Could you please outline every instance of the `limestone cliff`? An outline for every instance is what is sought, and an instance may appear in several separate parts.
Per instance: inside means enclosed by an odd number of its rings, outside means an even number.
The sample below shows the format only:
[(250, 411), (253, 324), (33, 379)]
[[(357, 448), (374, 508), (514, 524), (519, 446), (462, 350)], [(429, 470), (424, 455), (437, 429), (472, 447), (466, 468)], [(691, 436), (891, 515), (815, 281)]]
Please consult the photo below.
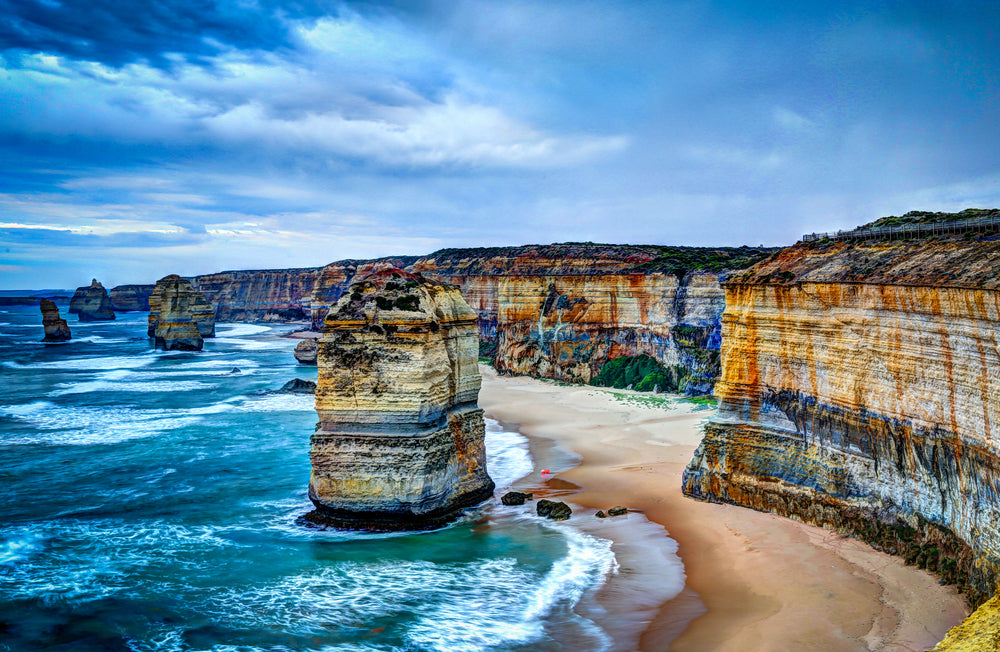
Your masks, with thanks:
[(156, 285), (120, 285), (113, 288), (109, 291), (109, 296), (113, 310), (117, 312), (138, 311), (149, 311), (149, 298), (155, 286)]
[(57, 305), (52, 301), (48, 299), (40, 299), (40, 309), (43, 318), (44, 342), (57, 342), (66, 341), (71, 339), (71, 332), (66, 320), (60, 317)]
[(1000, 440), (994, 430), (1000, 423), (1000, 267), (1000, 241), (971, 234), (907, 242), (801, 243), (728, 280), (722, 326), (722, 373), (715, 390), (720, 406), (683, 478), (684, 493), (697, 498), (745, 505), (851, 533), (959, 584), (977, 604), (996, 589), (1000, 542)]
[(316, 268), (228, 271), (194, 277), (190, 279), (194, 288), (205, 296), (215, 308), (215, 320), (220, 321), (289, 321), (309, 319), (309, 301), (320, 270)]
[(478, 345), (475, 316), (456, 288), (396, 269), (385, 269), (353, 283), (326, 316), (319, 348), (316, 405), (319, 423), (311, 441), (312, 471), (308, 494), (317, 508), (309, 520), (342, 526), (381, 529), (419, 528), (436, 525), (492, 495), (494, 484), (487, 473), (482, 412), (476, 404), (481, 381), (477, 365)]
[[(215, 336), (215, 319), (212, 307), (201, 293), (194, 289), (190, 281), (175, 274), (171, 274), (159, 280), (150, 296), (150, 309), (147, 333), (149, 337), (156, 337), (157, 345), (166, 344), (172, 339), (178, 342), (177, 347), (199, 351), (202, 347), (201, 339)], [(196, 339), (188, 322), (193, 325), (197, 335)]]
[(79, 321), (84, 322), (107, 321), (115, 320), (115, 314), (112, 309), (110, 300), (107, 292), (101, 283), (94, 279), (90, 285), (77, 288), (70, 302), (69, 313), (78, 315)]
[(495, 348), (494, 364), (500, 372), (588, 382), (608, 360), (625, 355), (648, 354), (664, 365), (682, 365), (687, 371), (686, 385), (691, 393), (709, 392), (718, 373), (719, 321), (725, 300), (719, 280), (731, 271), (743, 269), (775, 251), (763, 248), (707, 248), (579, 244), (565, 244), (484, 249), (443, 250), (415, 262), (411, 270), (457, 285), (478, 315), (481, 340)]

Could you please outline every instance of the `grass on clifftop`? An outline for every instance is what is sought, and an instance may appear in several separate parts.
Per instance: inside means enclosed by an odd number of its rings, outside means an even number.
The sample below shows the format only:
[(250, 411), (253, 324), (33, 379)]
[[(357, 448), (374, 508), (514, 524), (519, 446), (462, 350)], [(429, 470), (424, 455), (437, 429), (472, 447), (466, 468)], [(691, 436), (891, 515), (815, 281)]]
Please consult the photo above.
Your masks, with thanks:
[(911, 211), (901, 216), (889, 216), (880, 218), (857, 228), (874, 228), (896, 226), (907, 224), (919, 224), (940, 223), (970, 219), (980, 219), (994, 217), (1000, 217), (1000, 209), (995, 208), (990, 209), (969, 208), (956, 213), (921, 211)]

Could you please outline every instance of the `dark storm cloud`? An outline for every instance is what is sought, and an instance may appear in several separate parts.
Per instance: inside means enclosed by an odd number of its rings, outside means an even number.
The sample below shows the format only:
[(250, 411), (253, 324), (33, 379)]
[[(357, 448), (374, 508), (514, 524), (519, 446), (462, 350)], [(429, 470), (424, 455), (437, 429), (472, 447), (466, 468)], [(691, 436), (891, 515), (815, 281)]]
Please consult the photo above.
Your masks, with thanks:
[(161, 0), (142, 2), (115, 0), (60, 1), (56, 0), (0, 0), (0, 11), (5, 17), (0, 23), (0, 42), (5, 48), (45, 52), (100, 62), (116, 66), (142, 59), (156, 66), (170, 65), (167, 55), (174, 53), (197, 58), (211, 56), (226, 48), (271, 50), (289, 45), (288, 21), (322, 15), (329, 7), (329, 3), (299, 2), (220, 2), (205, 0)]

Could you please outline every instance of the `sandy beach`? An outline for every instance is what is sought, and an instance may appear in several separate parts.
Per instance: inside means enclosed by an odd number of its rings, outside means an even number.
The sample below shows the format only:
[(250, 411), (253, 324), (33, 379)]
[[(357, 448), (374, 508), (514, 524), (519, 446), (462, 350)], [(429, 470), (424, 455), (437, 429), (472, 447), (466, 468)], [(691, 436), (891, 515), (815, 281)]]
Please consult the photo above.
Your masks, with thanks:
[(526, 436), (553, 440), (583, 457), (578, 466), (548, 481), (537, 477), (537, 489), (564, 493), (577, 484), (580, 488), (563, 499), (588, 508), (603, 509), (619, 504), (644, 513), (648, 519), (663, 526), (677, 543), (687, 576), (685, 591), (659, 608), (641, 637), (640, 648), (645, 651), (857, 650), (916, 651), (929, 649), (967, 614), (966, 600), (951, 587), (939, 585), (936, 577), (840, 534), (748, 509), (697, 502), (680, 494), (681, 474), (701, 438), (701, 423), (715, 411), (686, 401), (622, 391), (564, 385), (527, 378), (499, 377), (492, 368), (484, 366), (480, 404), (489, 415), (518, 427)]

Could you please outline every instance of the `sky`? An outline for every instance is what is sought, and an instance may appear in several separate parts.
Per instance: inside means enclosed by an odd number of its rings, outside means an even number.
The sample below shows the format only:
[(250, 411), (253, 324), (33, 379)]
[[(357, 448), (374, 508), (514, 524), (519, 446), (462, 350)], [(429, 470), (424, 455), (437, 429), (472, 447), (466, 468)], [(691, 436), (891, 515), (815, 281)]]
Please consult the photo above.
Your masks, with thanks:
[(0, 0), (0, 284), (0, 289), (77, 287), (97, 276), (106, 285), (150, 283), (169, 273), (192, 275), (222, 270), (318, 266), (340, 259), (428, 253), (438, 248), (578, 241), (693, 245), (792, 244), (805, 232), (836, 230), (905, 211), (1000, 207), (1000, 2), (979, 2), (743, 2), (712, 0), (629, 2), (610, 0), (355, 2), (251, 0)]

